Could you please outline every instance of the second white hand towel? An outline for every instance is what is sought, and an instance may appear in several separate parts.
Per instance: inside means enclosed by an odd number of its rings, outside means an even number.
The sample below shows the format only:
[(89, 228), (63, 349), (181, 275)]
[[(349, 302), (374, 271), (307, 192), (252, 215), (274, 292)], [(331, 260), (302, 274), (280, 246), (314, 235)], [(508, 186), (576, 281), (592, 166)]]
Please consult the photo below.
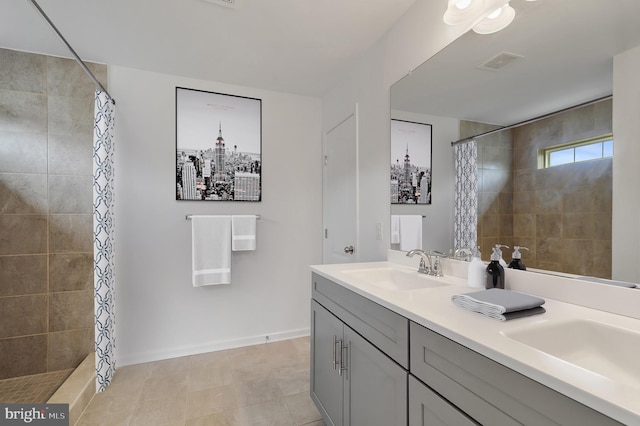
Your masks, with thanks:
[(400, 250), (407, 251), (413, 249), (422, 249), (422, 215), (400, 215)]
[(192, 282), (195, 287), (208, 285), (231, 284), (231, 216), (192, 216)]
[(248, 251), (256, 249), (256, 215), (234, 215), (232, 218), (232, 251)]

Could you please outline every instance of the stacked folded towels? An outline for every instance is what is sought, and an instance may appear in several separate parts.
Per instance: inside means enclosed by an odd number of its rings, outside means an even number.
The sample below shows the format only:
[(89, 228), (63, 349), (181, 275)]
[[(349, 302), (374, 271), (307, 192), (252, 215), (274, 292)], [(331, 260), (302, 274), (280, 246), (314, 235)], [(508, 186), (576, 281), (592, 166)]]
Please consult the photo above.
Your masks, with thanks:
[(527, 316), (544, 313), (545, 309), (541, 307), (546, 300), (522, 293), (496, 288), (476, 292), (452, 296), (452, 302), (458, 306), (502, 321)]

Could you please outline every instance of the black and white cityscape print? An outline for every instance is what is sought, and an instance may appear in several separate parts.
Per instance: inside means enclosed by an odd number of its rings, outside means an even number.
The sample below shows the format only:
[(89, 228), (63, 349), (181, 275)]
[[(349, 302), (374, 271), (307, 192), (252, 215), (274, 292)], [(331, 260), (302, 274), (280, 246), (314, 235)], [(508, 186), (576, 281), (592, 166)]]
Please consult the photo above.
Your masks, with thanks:
[(176, 87), (176, 200), (228, 201), (261, 201), (261, 100)]
[(391, 185), (391, 204), (431, 204), (432, 174), (431, 170), (432, 138), (432, 125), (392, 119), (391, 124), (391, 167), (390, 171)]

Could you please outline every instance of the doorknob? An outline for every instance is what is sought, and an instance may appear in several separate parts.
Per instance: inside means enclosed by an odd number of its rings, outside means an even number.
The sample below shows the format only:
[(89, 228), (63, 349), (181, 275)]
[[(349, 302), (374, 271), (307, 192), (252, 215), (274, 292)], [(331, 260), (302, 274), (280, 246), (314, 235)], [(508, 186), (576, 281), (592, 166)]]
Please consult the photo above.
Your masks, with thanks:
[(347, 246), (349, 247), (345, 247), (344, 250), (345, 253), (352, 254), (354, 253), (354, 247), (352, 246)]

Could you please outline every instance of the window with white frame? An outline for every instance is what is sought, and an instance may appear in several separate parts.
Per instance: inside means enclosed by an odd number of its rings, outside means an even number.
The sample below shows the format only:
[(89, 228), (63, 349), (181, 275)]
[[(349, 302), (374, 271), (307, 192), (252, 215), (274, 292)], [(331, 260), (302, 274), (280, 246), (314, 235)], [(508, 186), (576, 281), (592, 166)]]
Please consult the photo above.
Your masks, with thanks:
[(613, 138), (612, 134), (607, 134), (599, 137), (567, 143), (551, 147), (545, 148), (539, 151), (540, 157), (541, 168), (545, 168), (574, 163), (609, 158), (613, 156)]

